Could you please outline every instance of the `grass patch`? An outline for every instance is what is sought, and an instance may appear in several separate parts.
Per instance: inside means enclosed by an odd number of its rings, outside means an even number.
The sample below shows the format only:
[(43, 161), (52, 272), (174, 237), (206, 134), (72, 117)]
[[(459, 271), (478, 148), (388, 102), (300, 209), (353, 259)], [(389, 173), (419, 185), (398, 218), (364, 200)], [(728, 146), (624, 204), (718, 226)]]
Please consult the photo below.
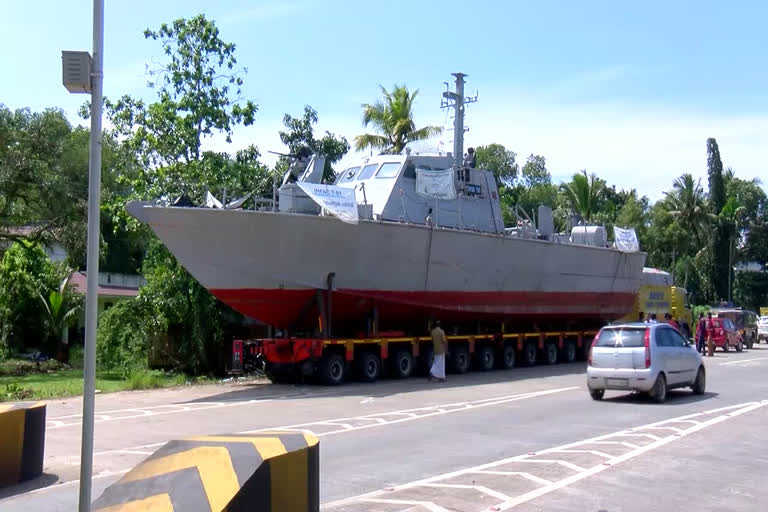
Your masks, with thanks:
[[(19, 376), (0, 375), (0, 401), (29, 400), (46, 399), (82, 395), (83, 389), (83, 370), (70, 368), (51, 371), (44, 373), (31, 373)], [(189, 382), (197, 383), (214, 382), (211, 378), (189, 378), (181, 374), (168, 374), (158, 371), (147, 371), (137, 372), (126, 378), (116, 372), (103, 372), (97, 372), (96, 381), (96, 389), (103, 393), (128, 390), (153, 389), (183, 385)]]

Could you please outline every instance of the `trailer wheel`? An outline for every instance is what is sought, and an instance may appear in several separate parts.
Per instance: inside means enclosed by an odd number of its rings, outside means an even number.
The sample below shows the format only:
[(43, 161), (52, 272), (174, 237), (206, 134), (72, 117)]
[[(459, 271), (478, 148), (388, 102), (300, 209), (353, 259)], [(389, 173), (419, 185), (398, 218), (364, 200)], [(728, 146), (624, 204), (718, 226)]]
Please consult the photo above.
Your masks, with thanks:
[(537, 361), (537, 348), (535, 342), (528, 342), (524, 344), (522, 352), (523, 364), (526, 366), (534, 366)]
[(459, 345), (454, 347), (450, 348), (450, 362), (452, 371), (459, 374), (465, 373), (469, 370), (470, 364), (470, 357), (469, 352), (466, 346)]
[(402, 350), (394, 353), (394, 354), (390, 359), (391, 370), (393, 378), (402, 379), (409, 378), (413, 371), (414, 363), (412, 355), (409, 351)]
[(505, 343), (501, 351), (500, 366), (504, 369), (510, 369), (515, 366), (516, 358), (516, 353), (515, 346), (510, 343)]
[(572, 342), (565, 342), (562, 349), (561, 354), (561, 360), (566, 363), (573, 363), (576, 359), (576, 345)]
[(551, 342), (547, 342), (544, 346), (544, 350), (543, 354), (544, 358), (544, 362), (548, 365), (553, 365), (557, 363), (558, 359), (558, 350), (556, 344)]
[(365, 382), (375, 382), (379, 377), (381, 373), (381, 360), (377, 355), (371, 352), (364, 352), (355, 358), (356, 372), (358, 377)]
[(327, 385), (338, 385), (344, 382), (346, 370), (346, 364), (343, 358), (337, 354), (330, 354), (323, 357), (318, 364), (318, 371), (321, 382)]
[(485, 345), (479, 345), (475, 351), (475, 360), (478, 371), (489, 371), (494, 368), (495, 360), (495, 354), (492, 346)]

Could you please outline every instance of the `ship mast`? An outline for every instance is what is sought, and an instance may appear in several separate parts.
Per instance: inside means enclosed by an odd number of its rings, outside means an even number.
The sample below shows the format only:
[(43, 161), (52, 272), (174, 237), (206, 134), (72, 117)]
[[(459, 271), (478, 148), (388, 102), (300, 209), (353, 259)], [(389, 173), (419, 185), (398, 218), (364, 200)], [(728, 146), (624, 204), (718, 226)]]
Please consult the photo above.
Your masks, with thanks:
[[(455, 91), (446, 90), (443, 94), (443, 99), (441, 102), (441, 108), (455, 108), (454, 125), (454, 143), (453, 154), (456, 167), (463, 166), (463, 140), (464, 132), (469, 130), (464, 125), (465, 105), (477, 101), (477, 95), (474, 97), (464, 97), (464, 79), (467, 75), (459, 72), (451, 75), (455, 77)], [(446, 81), (446, 87), (448, 86)]]

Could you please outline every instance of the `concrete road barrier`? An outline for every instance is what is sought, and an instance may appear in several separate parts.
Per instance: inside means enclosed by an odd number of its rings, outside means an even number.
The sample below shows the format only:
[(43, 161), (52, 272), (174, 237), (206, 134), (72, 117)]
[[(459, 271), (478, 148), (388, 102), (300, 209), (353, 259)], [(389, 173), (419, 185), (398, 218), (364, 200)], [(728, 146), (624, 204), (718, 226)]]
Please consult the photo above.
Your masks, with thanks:
[(46, 406), (43, 402), (19, 402), (8, 404), (0, 404), (0, 486), (13, 485), (39, 476), (42, 472), (45, 440)]
[(157, 512), (223, 512), (251, 511), (256, 512), (319, 512), (319, 446), (317, 438), (306, 433), (275, 431), (244, 435), (203, 436), (168, 442), (105, 491), (93, 504), (97, 512), (127, 512), (150, 510)]

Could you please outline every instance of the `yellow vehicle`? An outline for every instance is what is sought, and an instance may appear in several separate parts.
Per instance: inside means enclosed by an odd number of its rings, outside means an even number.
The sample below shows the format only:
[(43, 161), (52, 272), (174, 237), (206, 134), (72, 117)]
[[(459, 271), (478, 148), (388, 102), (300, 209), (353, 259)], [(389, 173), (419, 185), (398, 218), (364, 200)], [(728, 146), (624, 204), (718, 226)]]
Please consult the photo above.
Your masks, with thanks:
[(687, 290), (683, 288), (674, 286), (671, 275), (667, 272), (652, 268), (643, 268), (643, 282), (636, 297), (633, 312), (621, 321), (638, 321), (641, 311), (647, 321), (655, 314), (658, 322), (663, 322), (665, 314), (669, 313), (678, 324), (683, 335), (690, 339), (693, 333), (693, 315), (688, 300)]
[(768, 307), (760, 307), (760, 316), (763, 317), (768, 317)]

